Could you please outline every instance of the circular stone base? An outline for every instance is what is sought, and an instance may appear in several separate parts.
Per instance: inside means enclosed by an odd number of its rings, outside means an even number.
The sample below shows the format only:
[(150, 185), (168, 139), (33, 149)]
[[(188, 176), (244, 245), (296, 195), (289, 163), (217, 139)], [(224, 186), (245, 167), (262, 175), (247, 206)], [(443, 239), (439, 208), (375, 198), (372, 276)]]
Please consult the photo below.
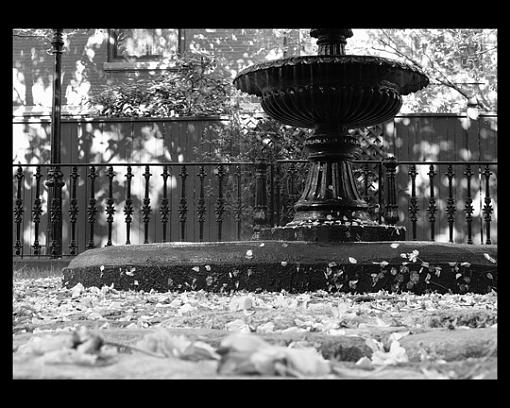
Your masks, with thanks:
[(255, 239), (265, 239), (295, 241), (321, 242), (328, 243), (354, 242), (399, 241), (404, 241), (406, 229), (401, 226), (379, 225), (330, 225), (324, 224), (316, 225), (310, 223), (303, 225), (290, 225), (268, 229), (263, 229), (257, 233)]
[(85, 287), (110, 285), (119, 290), (170, 291), (203, 290), (218, 292), (226, 292), (239, 290), (258, 291), (279, 291), (300, 292), (320, 290), (350, 292), (375, 292), (381, 290), (396, 291), (409, 290), (419, 294), (427, 290), (450, 291), (457, 293), (472, 292), (485, 293), (497, 287), (497, 268), (486, 255), (497, 258), (497, 247), (493, 245), (470, 245), (427, 242), (390, 242), (331, 243), (271, 240), (267, 241), (217, 242), (205, 243), (168, 243), (116, 246), (88, 250), (75, 257), (63, 271), (63, 284), (70, 288), (81, 282)]

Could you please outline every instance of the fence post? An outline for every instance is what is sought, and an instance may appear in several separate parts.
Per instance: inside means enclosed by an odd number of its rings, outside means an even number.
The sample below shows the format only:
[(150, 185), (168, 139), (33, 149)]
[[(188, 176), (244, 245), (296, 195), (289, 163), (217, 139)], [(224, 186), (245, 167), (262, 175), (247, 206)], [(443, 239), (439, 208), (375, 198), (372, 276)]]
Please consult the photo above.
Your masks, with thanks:
[(490, 176), (493, 174), (490, 170), (489, 165), (487, 164), (483, 173), (484, 174), (486, 183), (485, 188), (485, 194), (483, 211), (486, 230), (486, 240), (485, 244), (489, 245), (491, 244), (490, 233), (491, 213), (494, 211), (491, 205), (490, 188)]
[(24, 176), (22, 167), (19, 165), (16, 173), (17, 185), (16, 205), (14, 209), (14, 220), (15, 218), (17, 232), (16, 233), (15, 253), (22, 256), (23, 245), (22, 244), (22, 235), (21, 226), (23, 219), (23, 212), (24, 214), (22, 195), (23, 184), (23, 180)]
[(395, 225), (399, 218), (398, 213), (397, 198), (395, 178), (396, 170), (398, 163), (395, 157), (391, 156), (383, 159), (383, 164), (386, 170), (386, 180), (387, 198), (387, 202), (385, 206), (385, 212), (384, 217), (385, 223), (391, 225)]
[(267, 210), (268, 212), (266, 187), (267, 175), (267, 163), (265, 159), (259, 158), (254, 162), (255, 172), (255, 199), (253, 215), (253, 234), (252, 239), (262, 239), (262, 230), (269, 227)]
[(64, 184), (62, 180), (63, 176), (59, 166), (61, 158), (60, 133), (61, 99), (61, 56), (64, 43), (63, 38), (63, 29), (55, 29), (52, 43), (53, 47), (52, 51), (55, 55), (55, 66), (53, 82), (53, 100), (51, 130), (51, 163), (56, 166), (51, 167), (48, 173), (48, 180), (46, 184), (48, 187), (48, 203), (50, 206), (48, 213), (50, 214), (47, 232), (47, 249), (53, 259), (62, 256), (62, 188)]

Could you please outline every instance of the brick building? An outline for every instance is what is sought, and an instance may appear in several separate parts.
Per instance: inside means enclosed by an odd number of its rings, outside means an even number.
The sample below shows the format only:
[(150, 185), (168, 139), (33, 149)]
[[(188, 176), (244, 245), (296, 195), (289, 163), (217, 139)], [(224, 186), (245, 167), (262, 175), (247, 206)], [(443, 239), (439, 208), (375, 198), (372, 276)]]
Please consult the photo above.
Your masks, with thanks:
[[(104, 29), (68, 29), (64, 31), (67, 35), (62, 58), (62, 114), (82, 114), (90, 112), (84, 103), (92, 96), (101, 91), (101, 86), (153, 76), (172, 68), (175, 56), (183, 53), (198, 54), (205, 53), (221, 59), (222, 66), (234, 77), (240, 69), (255, 63), (292, 55), (299, 55), (313, 48), (307, 30), (293, 29)], [(46, 115), (50, 112), (52, 97), (52, 78), (54, 67), (54, 57), (51, 53), (51, 30), (13, 30), (13, 98), (14, 116), (33, 116)]]

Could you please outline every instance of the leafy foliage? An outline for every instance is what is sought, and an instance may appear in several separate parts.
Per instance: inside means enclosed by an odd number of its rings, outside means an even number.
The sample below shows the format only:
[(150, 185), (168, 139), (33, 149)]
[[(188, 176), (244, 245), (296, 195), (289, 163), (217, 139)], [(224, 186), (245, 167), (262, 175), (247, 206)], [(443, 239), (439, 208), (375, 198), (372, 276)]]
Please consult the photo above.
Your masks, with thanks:
[(186, 55), (175, 60), (175, 68), (150, 79), (139, 79), (135, 81), (103, 86), (102, 92), (91, 98), (90, 104), (94, 106), (99, 105), (99, 112), (100, 116), (117, 117), (166, 117), (223, 115), (230, 113), (234, 99), (230, 98), (235, 91), (226, 74), (222, 69), (218, 67), (215, 60), (205, 55)]

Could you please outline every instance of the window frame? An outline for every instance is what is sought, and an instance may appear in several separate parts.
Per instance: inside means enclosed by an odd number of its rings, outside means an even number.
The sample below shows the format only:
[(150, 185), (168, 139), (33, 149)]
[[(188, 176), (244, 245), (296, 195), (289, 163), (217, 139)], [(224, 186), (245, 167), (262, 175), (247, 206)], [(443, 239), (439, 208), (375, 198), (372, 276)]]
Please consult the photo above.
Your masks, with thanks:
[[(117, 54), (118, 48), (116, 31), (122, 28), (108, 28), (107, 31), (108, 40), (107, 53), (107, 63), (126, 63), (149, 62), (157, 62), (165, 59), (164, 55), (153, 55), (131, 56), (127, 57)], [(175, 28), (177, 31), (177, 49), (174, 54), (177, 56), (181, 56), (183, 52), (185, 40), (184, 30), (180, 28)]]

